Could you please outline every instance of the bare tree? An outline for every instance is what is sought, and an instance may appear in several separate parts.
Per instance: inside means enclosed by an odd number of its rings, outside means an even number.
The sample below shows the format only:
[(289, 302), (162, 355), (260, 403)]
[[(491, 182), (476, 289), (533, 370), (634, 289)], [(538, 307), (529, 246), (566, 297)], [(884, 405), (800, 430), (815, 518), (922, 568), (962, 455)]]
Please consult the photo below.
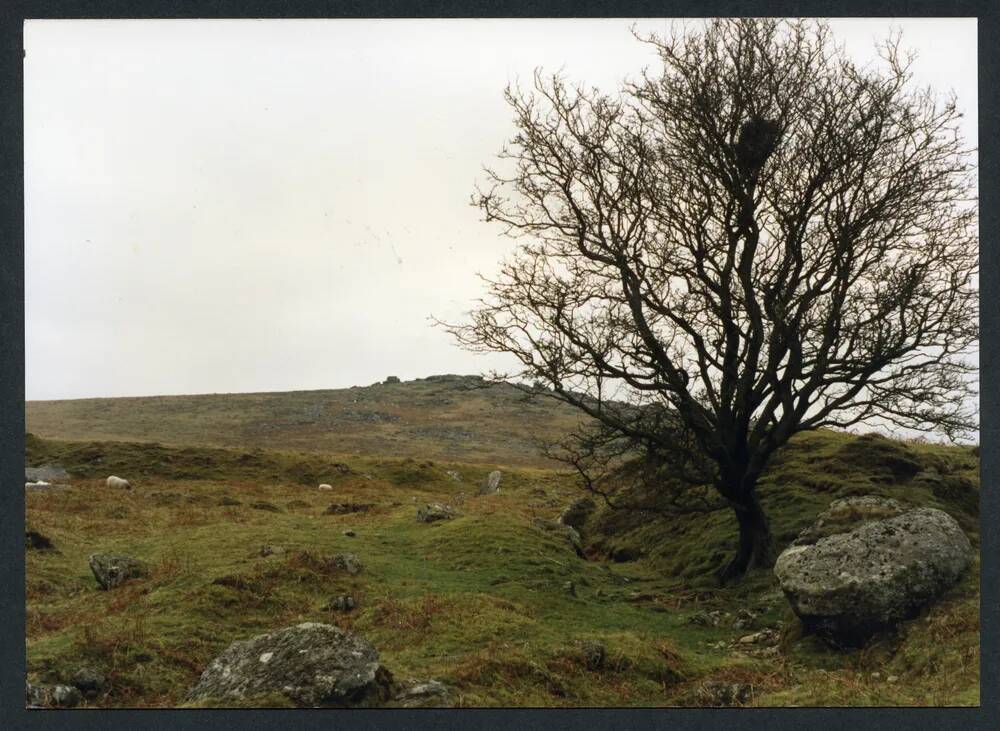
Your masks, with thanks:
[(609, 96), (536, 74), (532, 92), (506, 89), (518, 130), (473, 202), (521, 242), (467, 323), (446, 326), (467, 348), (510, 353), (524, 366), (514, 377), (545, 381), (554, 396), (588, 413), (601, 431), (582, 436), (570, 461), (582, 466), (632, 449), (661, 475), (667, 466), (691, 485), (711, 485), (739, 522), (738, 551), (718, 574), (723, 580), (773, 562), (771, 534), (757, 495), (757, 481), (770, 457), (798, 431), (876, 423), (956, 435), (975, 427), (975, 412), (968, 407), (975, 369), (966, 355), (978, 340), (978, 252), (974, 165), (958, 131), (956, 101), (910, 87), (910, 57), (900, 51), (898, 36), (880, 48), (883, 64), (862, 68), (850, 61), (821, 21), (715, 20), (695, 30), (680, 28), (667, 38), (642, 38), (657, 51), (663, 68)]

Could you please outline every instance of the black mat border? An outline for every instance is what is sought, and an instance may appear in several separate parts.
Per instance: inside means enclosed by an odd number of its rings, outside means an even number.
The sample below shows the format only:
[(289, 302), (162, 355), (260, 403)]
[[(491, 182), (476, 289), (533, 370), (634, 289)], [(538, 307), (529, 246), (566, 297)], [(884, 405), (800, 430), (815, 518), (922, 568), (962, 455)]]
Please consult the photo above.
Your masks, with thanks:
[[(0, 725), (10, 728), (186, 729), (191, 728), (324, 728), (344, 724), (353, 729), (506, 728), (553, 731), (578, 727), (618, 729), (766, 728), (781, 731), (810, 727), (975, 729), (1000, 727), (1000, 650), (997, 627), (1000, 620), (998, 498), (995, 489), (1000, 429), (997, 424), (998, 282), (997, 232), (1000, 228), (997, 134), (1000, 40), (1000, 5), (993, 0), (891, 0), (880, 2), (801, 0), (692, 0), (612, 2), (597, 0), (519, 2), (386, 0), (369, 2), (115, 0), (45, 0), (14, 2), (0, 0), (0, 329), (0, 553)], [(981, 291), (982, 597), (982, 706), (977, 709), (526, 709), (309, 711), (305, 710), (185, 710), (25, 711), (24, 706), (24, 647), (23, 460), (24, 404), (22, 23), (25, 18), (220, 18), (505, 17), (705, 17), (746, 15), (856, 17), (977, 17), (979, 44)], [(66, 354), (66, 367), (72, 368), (72, 354)]]

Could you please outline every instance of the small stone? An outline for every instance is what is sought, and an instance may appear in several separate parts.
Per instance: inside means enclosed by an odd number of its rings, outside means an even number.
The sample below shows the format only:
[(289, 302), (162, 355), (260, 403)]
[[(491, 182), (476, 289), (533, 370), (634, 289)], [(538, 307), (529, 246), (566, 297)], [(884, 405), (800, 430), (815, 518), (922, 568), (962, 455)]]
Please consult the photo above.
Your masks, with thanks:
[(454, 703), (446, 686), (436, 680), (424, 681), (407, 680), (397, 684), (396, 692), (393, 699), (395, 703), (404, 708), (417, 708), (421, 707), (440, 708), (448, 708), (453, 707)]
[(139, 561), (127, 556), (94, 554), (89, 557), (90, 568), (102, 589), (107, 590), (121, 585), (130, 579), (136, 578), (146, 575), (145, 566)]
[(91, 667), (81, 667), (74, 674), (71, 679), (72, 685), (76, 687), (86, 698), (94, 698), (106, 688), (106, 677), (101, 671)]
[(898, 676), (894, 675), (890, 675), (885, 679), (890, 683), (894, 683), (898, 682), (899, 678)]
[(80, 703), (82, 699), (82, 694), (77, 688), (67, 685), (55, 685), (52, 689), (52, 700), (54, 705), (65, 708), (74, 707)]
[(574, 582), (570, 581), (566, 581), (563, 585), (563, 590), (567, 593), (572, 596), (576, 596), (576, 588)]
[(342, 532), (343, 536), (350, 537), (355, 537), (356, 535), (355, 531), (352, 529), (347, 529)]
[(334, 596), (330, 598), (325, 608), (326, 610), (335, 611), (350, 611), (354, 609), (356, 605), (354, 598), (348, 595), (342, 595), (340, 596)]
[(436, 503), (429, 503), (417, 511), (417, 520), (421, 522), (428, 523), (443, 520), (449, 520), (455, 518), (455, 511), (449, 506)]
[(360, 573), (363, 567), (359, 559), (352, 553), (342, 553), (331, 556), (328, 560), (328, 565), (336, 569), (345, 571), (352, 575)]
[(28, 682), (26, 685), (26, 702), (29, 708), (43, 708), (52, 705), (52, 687)]
[(718, 681), (707, 681), (699, 686), (697, 694), (702, 703), (709, 706), (722, 707), (747, 704), (752, 698), (754, 689), (751, 685), (743, 683), (733, 683)]
[(881, 673), (876, 671), (871, 673), (871, 678), (877, 680), (881, 678)]

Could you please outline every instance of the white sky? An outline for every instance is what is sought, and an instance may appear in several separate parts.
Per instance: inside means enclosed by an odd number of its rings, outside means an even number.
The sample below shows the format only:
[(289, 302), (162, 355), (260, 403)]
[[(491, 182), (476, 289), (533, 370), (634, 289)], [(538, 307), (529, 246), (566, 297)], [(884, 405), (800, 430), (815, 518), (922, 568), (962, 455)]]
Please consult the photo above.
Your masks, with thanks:
[[(468, 203), (482, 168), (513, 133), (512, 115), (501, 96), (508, 80), (529, 80), (536, 66), (609, 90), (656, 60), (649, 47), (632, 39), (629, 20), (95, 21), (42, 20), (25, 24), (25, 189), (26, 393), (28, 399), (331, 388), (365, 385), (395, 374), (405, 379), (440, 373), (473, 373), (510, 365), (502, 356), (477, 356), (461, 350), (427, 319), (459, 320), (483, 290), (474, 272), (492, 273), (512, 245)], [(901, 26), (905, 46), (917, 49), (916, 82), (956, 92), (966, 115), (966, 140), (977, 145), (976, 23), (974, 19), (835, 19), (833, 33), (859, 61), (874, 57), (873, 42)], [(669, 21), (639, 21), (640, 30), (665, 30)]]

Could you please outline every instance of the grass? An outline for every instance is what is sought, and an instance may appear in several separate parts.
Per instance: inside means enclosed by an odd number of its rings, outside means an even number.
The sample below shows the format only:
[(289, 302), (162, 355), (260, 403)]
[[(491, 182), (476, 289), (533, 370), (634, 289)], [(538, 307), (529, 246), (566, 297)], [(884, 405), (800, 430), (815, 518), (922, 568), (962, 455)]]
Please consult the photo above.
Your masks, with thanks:
[[(110, 689), (88, 705), (107, 707), (176, 707), (211, 659), (233, 641), (302, 621), (325, 621), (359, 632), (377, 646), (387, 667), (399, 677), (442, 680), (462, 706), (638, 706), (701, 705), (697, 689), (706, 679), (752, 683), (752, 705), (976, 705), (979, 691), (978, 565), (937, 604), (859, 650), (840, 652), (801, 634), (770, 573), (755, 573), (734, 587), (718, 588), (709, 576), (732, 548), (734, 524), (726, 512), (676, 518), (596, 515), (584, 530), (592, 558), (617, 545), (641, 547), (643, 558), (627, 563), (580, 559), (559, 535), (536, 526), (534, 518), (554, 518), (578, 493), (567, 473), (534, 467), (505, 468), (500, 495), (476, 496), (476, 485), (496, 464), (282, 452), (167, 447), (149, 444), (55, 442), (35, 437), (28, 440), (28, 463), (59, 461), (75, 476), (70, 490), (26, 494), (28, 527), (51, 539), (55, 549), (27, 551), (27, 643), (29, 680), (64, 683), (80, 665), (95, 665), (110, 677)], [(835, 497), (872, 492), (945, 509), (959, 519), (978, 547), (978, 515), (962, 490), (978, 483), (978, 458), (967, 448), (892, 442), (819, 431), (796, 439), (776, 460), (760, 489), (780, 546), (786, 543)], [(773, 627), (784, 634), (779, 654), (764, 659), (737, 650), (730, 644), (751, 630), (695, 624), (706, 611), (735, 612), (748, 607), (759, 615), (753, 628)], [(99, 591), (86, 563), (88, 554), (120, 551), (147, 562), (149, 575), (111, 591)], [(431, 524), (417, 523), (415, 510), (427, 501), (458, 504), (458, 518)], [(323, 558), (339, 552), (353, 552), (365, 566), (357, 576), (332, 569)], [(919, 469), (933, 468), (962, 488), (944, 492), (915, 477), (908, 460)], [(597, 639), (608, 648), (603, 668), (590, 668), (577, 643)], [(331, 596), (350, 593), (359, 605), (349, 614), (323, 609)], [(367, 512), (325, 516), (331, 502), (371, 503)], [(136, 489), (126, 492), (105, 488), (102, 478), (112, 472), (131, 479)], [(320, 479), (334, 485), (333, 492), (314, 489)], [(284, 701), (274, 698), (254, 701), (277, 706)], [(250, 507), (269, 502), (277, 512)]]

